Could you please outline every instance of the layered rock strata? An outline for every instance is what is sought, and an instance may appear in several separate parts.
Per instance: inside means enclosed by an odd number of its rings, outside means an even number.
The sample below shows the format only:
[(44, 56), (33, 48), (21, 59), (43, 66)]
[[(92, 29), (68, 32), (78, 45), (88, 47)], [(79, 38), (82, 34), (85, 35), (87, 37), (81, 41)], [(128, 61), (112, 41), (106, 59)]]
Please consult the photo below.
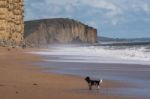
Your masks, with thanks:
[(55, 43), (72, 43), (76, 42), (81, 43), (94, 43), (96, 42), (97, 34), (97, 30), (94, 28), (84, 24), (78, 21), (71, 19), (61, 18), (57, 18), (55, 19), (47, 19), (41, 20), (29, 21), (25, 22), (25, 30), (24, 37), (27, 45), (32, 47), (36, 47), (47, 46), (48, 44)]

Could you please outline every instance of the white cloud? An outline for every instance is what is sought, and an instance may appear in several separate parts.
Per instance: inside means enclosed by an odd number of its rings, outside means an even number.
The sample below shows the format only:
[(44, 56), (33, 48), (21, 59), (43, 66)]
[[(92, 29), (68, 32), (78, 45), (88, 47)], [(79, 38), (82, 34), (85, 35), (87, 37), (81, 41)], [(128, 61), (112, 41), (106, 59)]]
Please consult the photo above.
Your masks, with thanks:
[(145, 13), (150, 14), (150, 4), (149, 6), (146, 2), (145, 5), (144, 3), (142, 7), (145, 12)]
[(116, 6), (110, 2), (108, 2), (104, 0), (92, 0), (92, 3), (91, 0), (81, 0), (82, 3), (89, 6), (102, 9), (115, 10), (116, 8)]
[(58, 0), (43, 0), (46, 4), (53, 5), (51, 4), (61, 6), (71, 5), (69, 4), (76, 6), (78, 5), (78, 1), (80, 0), (62, 0), (64, 1)]
[[(25, 0), (26, 6), (26, 19), (35, 19), (40, 18), (63, 17), (69, 17), (80, 16), (88, 18), (89, 13), (93, 14), (94, 15), (98, 15), (98, 14), (101, 10), (103, 12), (99, 15), (105, 19), (106, 20), (113, 25), (117, 25), (121, 20), (125, 20), (125, 16), (129, 15), (133, 15), (134, 17), (133, 13), (141, 13), (141, 11), (146, 12), (144, 13), (150, 14), (150, 3), (149, 1), (141, 0), (91, 0), (93, 1), (89, 0)], [(84, 12), (82, 12), (82, 9), (88, 9)], [(127, 18), (126, 20), (128, 20)], [(40, 13), (42, 14), (39, 14)]]

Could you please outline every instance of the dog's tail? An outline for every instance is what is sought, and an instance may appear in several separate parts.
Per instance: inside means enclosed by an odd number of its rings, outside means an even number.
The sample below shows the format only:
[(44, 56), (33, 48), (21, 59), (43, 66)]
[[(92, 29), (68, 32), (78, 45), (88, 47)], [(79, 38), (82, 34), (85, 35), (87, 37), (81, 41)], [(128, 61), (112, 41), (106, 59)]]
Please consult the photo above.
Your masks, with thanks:
[(99, 82), (99, 84), (103, 83), (103, 79), (100, 79)]
[(98, 90), (99, 89), (101, 84), (103, 83), (103, 79), (99, 80)]
[(101, 79), (100, 82), (100, 84), (103, 83), (103, 79)]

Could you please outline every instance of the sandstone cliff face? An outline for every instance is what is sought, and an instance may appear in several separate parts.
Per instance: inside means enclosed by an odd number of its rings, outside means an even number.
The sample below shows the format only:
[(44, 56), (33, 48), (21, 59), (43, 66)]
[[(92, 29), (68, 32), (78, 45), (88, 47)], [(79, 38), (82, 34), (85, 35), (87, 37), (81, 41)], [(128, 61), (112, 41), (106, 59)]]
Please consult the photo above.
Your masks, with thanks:
[(24, 1), (22, 0), (0, 0), (0, 45), (5, 46), (15, 46), (20, 45), (21, 42), (23, 42), (24, 25), (23, 14), (24, 16), (24, 11), (23, 7), (24, 5), (23, 6)]
[(93, 28), (83, 24), (82, 23), (71, 19), (60, 18), (58, 19), (47, 19), (43, 20), (29, 21), (25, 22), (25, 31), (24, 36), (26, 43), (27, 46), (36, 47), (46, 46), (47, 44), (56, 43), (70, 43), (74, 42), (87, 43), (95, 43), (96, 41), (97, 34), (97, 30)]

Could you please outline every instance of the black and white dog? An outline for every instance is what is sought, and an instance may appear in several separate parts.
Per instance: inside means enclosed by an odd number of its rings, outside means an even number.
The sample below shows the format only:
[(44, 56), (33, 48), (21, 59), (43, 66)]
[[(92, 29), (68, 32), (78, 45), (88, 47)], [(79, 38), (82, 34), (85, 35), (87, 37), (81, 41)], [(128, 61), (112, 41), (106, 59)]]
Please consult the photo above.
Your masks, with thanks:
[(85, 79), (89, 86), (89, 90), (92, 90), (92, 86), (96, 86), (99, 90), (100, 87), (100, 84), (104, 81), (102, 79), (100, 80), (91, 80), (90, 77), (86, 77)]

